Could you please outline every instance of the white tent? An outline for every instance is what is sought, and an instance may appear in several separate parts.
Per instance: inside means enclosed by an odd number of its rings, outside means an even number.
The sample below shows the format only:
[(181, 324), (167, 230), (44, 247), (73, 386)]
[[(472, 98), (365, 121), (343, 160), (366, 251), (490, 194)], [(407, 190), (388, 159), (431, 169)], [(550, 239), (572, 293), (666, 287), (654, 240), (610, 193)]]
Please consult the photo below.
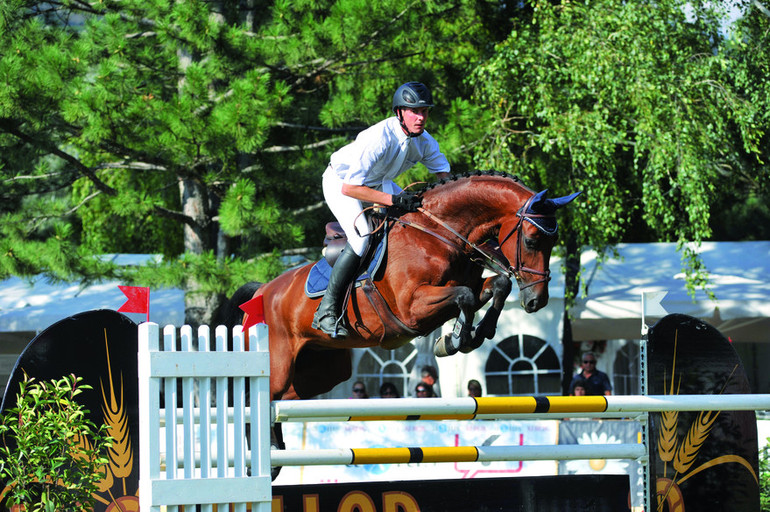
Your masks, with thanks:
[[(585, 251), (580, 258), (584, 270), (582, 278), (587, 285), (587, 295), (579, 297), (573, 312), (572, 326), (574, 340), (610, 339), (638, 339), (641, 331), (641, 292), (667, 292), (661, 303), (668, 313), (681, 313), (703, 319), (736, 341), (770, 342), (770, 241), (750, 242), (704, 242), (698, 250), (709, 273), (716, 300), (710, 299), (703, 290), (697, 289), (693, 298), (686, 291), (681, 258), (674, 243), (618, 244), (619, 258), (612, 258), (599, 265), (594, 251)], [(117, 309), (127, 300), (118, 288), (119, 282), (104, 282), (83, 288), (75, 284), (51, 284), (40, 276), (31, 283), (15, 277), (0, 283), (0, 332), (37, 332), (68, 316), (93, 309)], [(543, 323), (557, 324), (560, 320), (558, 313), (563, 303), (563, 278), (559, 270), (562, 262), (555, 260), (550, 263), (553, 274), (550, 289), (552, 314), (515, 315), (509, 319), (504, 317), (520, 310), (515, 289), (508, 300), (500, 326)], [(173, 289), (153, 290), (150, 297), (150, 320), (160, 324), (182, 325), (184, 321), (184, 299), (182, 290)], [(118, 264), (139, 264), (153, 256), (141, 255), (114, 255)], [(145, 321), (145, 315), (129, 314), (137, 322)], [(648, 323), (653, 323), (658, 317), (647, 317)], [(546, 329), (553, 333), (558, 327)]]
[[(118, 310), (126, 301), (126, 297), (117, 286), (125, 283), (114, 281), (102, 282), (85, 287), (70, 283), (61, 283), (53, 284), (41, 275), (29, 280), (14, 277), (0, 282), (0, 332), (38, 332), (63, 319), (81, 312), (97, 309), (107, 309)], [(171, 324), (180, 325), (184, 324), (184, 293), (177, 289), (150, 289), (150, 321), (163, 325)], [(116, 263), (125, 265), (138, 264), (152, 257), (147, 255), (121, 255), (112, 257)], [(126, 315), (138, 323), (146, 321), (146, 315), (130, 313)]]
[[(749, 242), (703, 242), (698, 250), (710, 276), (710, 289), (716, 296), (714, 301), (701, 289), (696, 290), (693, 297), (687, 293), (680, 254), (673, 243), (621, 244), (617, 247), (620, 256), (598, 264), (595, 251), (587, 251), (580, 257), (584, 271), (582, 279), (587, 285), (587, 295), (577, 300), (572, 322), (573, 337), (577, 340), (616, 339), (639, 339), (641, 331), (641, 297), (643, 292), (667, 292), (661, 303), (667, 313), (682, 313), (704, 320), (735, 341), (744, 342), (770, 342), (770, 241)], [(647, 316), (647, 323), (651, 324), (660, 317)], [(558, 267), (554, 261), (552, 268)]]

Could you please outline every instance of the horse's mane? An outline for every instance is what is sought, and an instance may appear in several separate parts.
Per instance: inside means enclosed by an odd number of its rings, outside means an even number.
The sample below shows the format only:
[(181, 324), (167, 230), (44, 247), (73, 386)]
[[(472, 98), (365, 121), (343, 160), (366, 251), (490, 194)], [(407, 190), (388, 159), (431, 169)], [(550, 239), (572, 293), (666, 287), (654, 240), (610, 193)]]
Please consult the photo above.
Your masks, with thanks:
[(498, 177), (511, 179), (512, 181), (523, 186), (523, 184), (517, 176), (500, 171), (489, 170), (485, 171), (479, 170), (471, 172), (466, 172), (459, 174), (452, 174), (450, 177), (441, 179), (435, 182), (425, 184), (423, 187), (415, 191), (421, 194), (425, 192), (445, 185), (452, 184), (461, 180), (477, 176)]

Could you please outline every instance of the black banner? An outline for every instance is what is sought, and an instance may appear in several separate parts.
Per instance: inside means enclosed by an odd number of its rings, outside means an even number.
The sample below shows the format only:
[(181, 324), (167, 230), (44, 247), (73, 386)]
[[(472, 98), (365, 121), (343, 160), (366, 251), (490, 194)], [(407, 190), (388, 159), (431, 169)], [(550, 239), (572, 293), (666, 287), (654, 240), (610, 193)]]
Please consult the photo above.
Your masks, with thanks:
[(588, 512), (622, 512), (628, 510), (629, 482), (627, 475), (572, 475), (556, 476), (383, 482), (371, 482), (351, 484), (323, 484), (273, 487), (273, 512), (461, 512), (476, 511), (517, 512), (521, 511)]
[[(705, 511), (756, 512), (759, 508), (757, 435), (755, 415), (753, 411), (650, 412), (651, 431), (650, 448), (651, 480), (651, 503), (653, 511), (686, 512)], [(719, 331), (704, 322), (685, 315), (675, 314), (664, 318), (649, 330), (649, 395), (702, 394), (736, 394), (751, 393), (743, 365), (731, 344)]]
[[(70, 374), (83, 378), (83, 382), (93, 387), (78, 396), (78, 402), (90, 411), (89, 419), (97, 425), (106, 424), (111, 426), (110, 435), (116, 440), (109, 454), (110, 461), (96, 497), (97, 501), (94, 511), (101, 512), (108, 510), (131, 512), (138, 512), (139, 443), (137, 353), (138, 343), (137, 325), (126, 316), (111, 310), (96, 310), (78, 314), (56, 323), (42, 332), (31, 341), (20, 356), (12, 373), (0, 406), (0, 412), (15, 406), (19, 385), (25, 373), (39, 381), (58, 379)], [(0, 494), (5, 487), (5, 482), (0, 482)]]

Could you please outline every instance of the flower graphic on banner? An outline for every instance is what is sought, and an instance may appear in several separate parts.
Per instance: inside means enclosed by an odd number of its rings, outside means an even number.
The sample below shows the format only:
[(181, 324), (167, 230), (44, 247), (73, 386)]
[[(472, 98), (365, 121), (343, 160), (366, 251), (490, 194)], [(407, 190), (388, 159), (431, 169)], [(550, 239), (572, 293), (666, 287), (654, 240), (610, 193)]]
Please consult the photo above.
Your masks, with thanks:
[[(609, 474), (627, 474), (629, 464), (623, 460), (601, 459), (591, 459), (589, 460), (571, 460), (566, 463), (567, 472), (570, 474), (590, 474), (594, 473)], [(593, 445), (622, 444), (621, 440), (604, 432), (585, 432), (577, 438), (577, 444), (582, 445)]]

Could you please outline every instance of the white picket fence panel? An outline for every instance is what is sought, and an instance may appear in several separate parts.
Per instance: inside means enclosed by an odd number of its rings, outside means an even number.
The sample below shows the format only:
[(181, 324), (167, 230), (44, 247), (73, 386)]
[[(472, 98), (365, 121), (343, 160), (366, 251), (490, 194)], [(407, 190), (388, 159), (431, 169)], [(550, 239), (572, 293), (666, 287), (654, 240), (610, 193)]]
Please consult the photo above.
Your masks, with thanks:
[[(195, 337), (191, 326), (183, 326), (179, 331), (173, 326), (165, 326), (161, 340), (159, 325), (152, 323), (144, 323), (139, 326), (138, 372), (139, 378), (140, 457), (140, 510), (177, 512), (180, 506), (200, 505), (201, 512), (229, 510), (246, 512), (248, 504), (253, 512), (270, 512), (272, 499), (269, 450), (248, 447), (270, 447), (270, 428), (247, 428), (247, 425), (270, 425), (269, 382), (269, 357), (266, 325), (262, 324), (248, 329), (249, 350), (244, 349), (246, 337), (238, 325), (232, 331), (232, 350), (228, 350), (228, 332), (225, 326), (216, 326), (213, 351), (210, 326), (201, 326)], [(226, 407), (231, 394), (233, 407)], [(161, 410), (161, 398), (166, 405)]]

